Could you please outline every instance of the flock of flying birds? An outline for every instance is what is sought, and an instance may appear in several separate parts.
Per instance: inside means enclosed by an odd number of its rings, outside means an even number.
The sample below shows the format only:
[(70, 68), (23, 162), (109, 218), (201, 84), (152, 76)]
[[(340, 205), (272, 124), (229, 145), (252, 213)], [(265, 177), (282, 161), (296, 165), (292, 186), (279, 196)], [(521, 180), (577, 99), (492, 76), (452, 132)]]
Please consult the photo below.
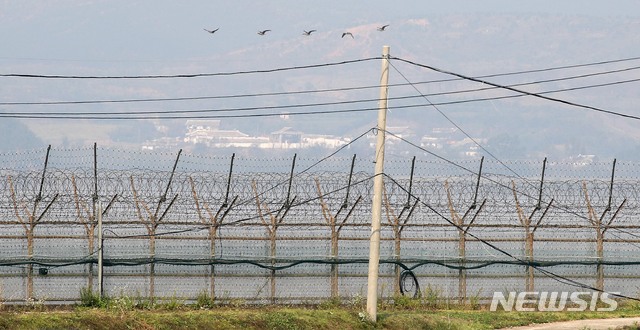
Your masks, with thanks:
[[(306, 36), (310, 36), (313, 33), (317, 31), (318, 30), (303, 30), (303, 31), (302, 35)], [(272, 30), (267, 29), (265, 30), (261, 30), (257, 32), (257, 34), (263, 36)], [(355, 38), (354, 37), (352, 33), (347, 31), (347, 32), (342, 33), (341, 39), (342, 38), (346, 37), (344, 36), (350, 36), (351, 38)], [(385, 29), (390, 25), (388, 24), (380, 26), (376, 29), (379, 31), (385, 31)], [(216, 33), (220, 28), (217, 28), (213, 30), (209, 30), (205, 28), (204, 30), (209, 33), (212, 34)]]

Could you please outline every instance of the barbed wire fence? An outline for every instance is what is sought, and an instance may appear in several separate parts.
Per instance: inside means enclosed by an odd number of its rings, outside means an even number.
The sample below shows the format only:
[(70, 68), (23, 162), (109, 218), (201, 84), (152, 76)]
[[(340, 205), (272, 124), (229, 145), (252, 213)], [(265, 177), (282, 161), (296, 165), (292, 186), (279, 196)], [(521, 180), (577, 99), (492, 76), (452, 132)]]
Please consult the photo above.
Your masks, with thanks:
[[(76, 302), (82, 288), (98, 289), (97, 211), (103, 210), (103, 287), (108, 296), (133, 295), (152, 300), (174, 298), (192, 300), (204, 292), (220, 302), (235, 299), (258, 303), (309, 302), (365, 295), (371, 213), (373, 166), (370, 158), (336, 156), (321, 160), (297, 157), (261, 159), (232, 155), (210, 156), (101, 148), (56, 149), (0, 154), (0, 299), (10, 304), (40, 297), (52, 302)], [(636, 296), (639, 278), (640, 225), (636, 221), (640, 212), (639, 163), (609, 162), (505, 162), (481, 159), (455, 162), (424, 156), (390, 160), (386, 162), (381, 251), (381, 296), (393, 298), (397, 294), (419, 295), (421, 285), (463, 303), (504, 290), (567, 290), (571, 289), (536, 269), (543, 268), (598, 289)], [(483, 240), (527, 262), (511, 259), (486, 245)]]

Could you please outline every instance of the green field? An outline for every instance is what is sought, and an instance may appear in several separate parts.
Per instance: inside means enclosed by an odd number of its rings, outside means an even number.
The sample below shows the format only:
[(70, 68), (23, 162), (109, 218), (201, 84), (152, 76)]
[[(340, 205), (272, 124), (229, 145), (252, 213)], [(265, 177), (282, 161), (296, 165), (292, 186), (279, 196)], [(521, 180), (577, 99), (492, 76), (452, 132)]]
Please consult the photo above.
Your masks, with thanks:
[[(187, 305), (177, 300), (154, 304), (124, 297), (100, 303), (98, 307), (77, 306), (54, 307), (36, 303), (24, 306), (2, 306), (0, 313), (0, 329), (490, 329), (566, 320), (598, 318), (611, 318), (640, 316), (640, 303), (624, 303), (615, 312), (488, 312), (484, 306), (469, 306), (435, 307), (413, 299), (399, 299), (395, 302), (382, 302), (378, 311), (378, 323), (366, 321), (363, 302), (330, 302), (310, 306), (250, 306), (238, 301), (223, 305), (210, 305), (202, 301)], [(636, 326), (623, 329), (640, 329)]]

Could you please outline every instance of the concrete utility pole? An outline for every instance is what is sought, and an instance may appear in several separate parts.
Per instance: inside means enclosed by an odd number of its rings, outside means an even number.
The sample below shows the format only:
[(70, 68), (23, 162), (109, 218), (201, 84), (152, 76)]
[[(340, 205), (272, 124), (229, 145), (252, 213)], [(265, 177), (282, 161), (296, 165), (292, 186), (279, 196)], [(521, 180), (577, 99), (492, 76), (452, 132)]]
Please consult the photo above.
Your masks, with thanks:
[(375, 164), (374, 193), (372, 205), (372, 220), (370, 242), (370, 250), (368, 276), (367, 309), (367, 315), (372, 322), (376, 322), (377, 316), (377, 302), (380, 246), (380, 233), (383, 183), (384, 161), (384, 153), (386, 126), (386, 120), (388, 89), (389, 53), (389, 46), (383, 46), (383, 50), (382, 67), (380, 85), (380, 98), (377, 128), (377, 140), (375, 152)]

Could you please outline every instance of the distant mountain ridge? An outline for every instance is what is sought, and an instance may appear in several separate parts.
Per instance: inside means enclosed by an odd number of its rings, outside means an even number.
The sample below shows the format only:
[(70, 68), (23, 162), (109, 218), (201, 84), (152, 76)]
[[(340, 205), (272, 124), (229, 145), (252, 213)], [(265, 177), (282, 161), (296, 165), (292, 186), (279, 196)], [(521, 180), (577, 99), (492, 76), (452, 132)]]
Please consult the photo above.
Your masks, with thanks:
[[(254, 70), (333, 62), (379, 56), (383, 45), (390, 45), (393, 56), (472, 76), (565, 66), (640, 56), (640, 19), (636, 17), (602, 17), (558, 15), (482, 14), (417, 16), (387, 21), (378, 20), (339, 27), (322, 26), (310, 36), (303, 36), (301, 31), (276, 29), (264, 38), (253, 33), (237, 34), (246, 41), (228, 43), (216, 50), (216, 44), (229, 40), (230, 31), (223, 26), (213, 37), (197, 26), (179, 43), (194, 50), (184, 61), (138, 61), (139, 57), (154, 58), (152, 53), (135, 55), (131, 61), (96, 62), (78, 61), (56, 62), (2, 61), (3, 72), (13, 68), (25, 72), (109, 74), (127, 72), (132, 74), (157, 73), (226, 72)], [(419, 138), (430, 133), (433, 128), (459, 125), (470, 137), (487, 140), (487, 149), (515, 158), (539, 157), (546, 154), (565, 159), (580, 154), (593, 154), (603, 157), (639, 157), (640, 131), (634, 121), (547, 101), (525, 97), (432, 107), (428, 104), (514, 95), (501, 89), (416, 98), (411, 101), (390, 100), (389, 125), (410, 127)], [(0, 90), (0, 101), (82, 100), (227, 95), (300, 91), (376, 85), (379, 79), (380, 61), (368, 61), (363, 63), (309, 70), (296, 70), (266, 75), (244, 75), (227, 78), (135, 82), (101, 81), (96, 82), (16, 80), (8, 88)], [(255, 98), (227, 99), (173, 103), (94, 105), (66, 107), (69, 111), (112, 111), (194, 109), (222, 109), (319, 103), (354, 100), (373, 100), (379, 96), (375, 87), (361, 90)], [(375, 111), (350, 114), (290, 117), (286, 122), (280, 118), (242, 119), (222, 119), (225, 129), (237, 129), (252, 135), (275, 131), (286, 126), (310, 133), (355, 136), (375, 124)], [(390, 88), (390, 97), (443, 93), (484, 87), (479, 84), (459, 80), (439, 83), (417, 84), (421, 82), (453, 78), (393, 60), (390, 83), (406, 85)], [(637, 82), (547, 95), (557, 98), (626, 114), (639, 115)], [(169, 130), (138, 129), (122, 122), (103, 122), (87, 121), (83, 125), (95, 125), (105, 143), (116, 143), (123, 138), (134, 146), (138, 135), (141, 142), (152, 137), (184, 135), (184, 120), (161, 121)], [(492, 82), (506, 85), (551, 79), (636, 66), (638, 61), (615, 64), (488, 78)], [(28, 137), (31, 133), (46, 143), (88, 144), (94, 141), (85, 131), (70, 129), (46, 131), (36, 121), (22, 120), (33, 132), (18, 133)], [(618, 74), (521, 86), (524, 91), (541, 92), (638, 78), (636, 70)], [(375, 101), (351, 106), (335, 106), (330, 109), (374, 107)], [(18, 137), (3, 141), (6, 149), (19, 144), (23, 139)], [(25, 111), (29, 108), (0, 106), (0, 112)], [(116, 54), (117, 58), (127, 58), (129, 52), (142, 50), (135, 47)], [(401, 110), (392, 107), (418, 103), (425, 106)], [(319, 110), (327, 108), (290, 108), (285, 111)], [(340, 38), (345, 31), (351, 32), (355, 38)], [(380, 24), (390, 24), (383, 32), (376, 30)], [(117, 136), (104, 137), (115, 131), (114, 126), (119, 126)], [(190, 52), (188, 48), (179, 51), (178, 57)], [(79, 22), (75, 28), (82, 29), (85, 23)], [(68, 125), (63, 121), (55, 121), (56, 125)], [(36, 112), (43, 107), (31, 107)]]

